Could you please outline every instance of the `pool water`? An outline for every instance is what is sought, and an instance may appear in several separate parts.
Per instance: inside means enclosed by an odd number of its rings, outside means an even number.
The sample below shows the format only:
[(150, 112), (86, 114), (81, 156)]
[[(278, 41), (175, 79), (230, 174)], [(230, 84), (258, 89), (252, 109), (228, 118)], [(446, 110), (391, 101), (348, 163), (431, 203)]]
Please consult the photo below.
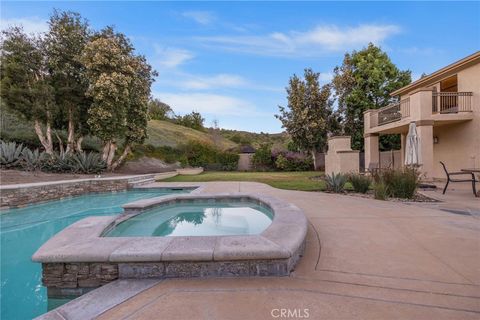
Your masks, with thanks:
[(1, 309), (0, 318), (5, 320), (14, 319), (31, 319), (48, 311), (48, 304), (46, 290), (41, 283), (41, 264), (32, 262), (31, 257), (38, 248), (55, 234), (71, 224), (88, 216), (96, 216), (118, 214), (124, 210), (120, 207), (126, 203), (142, 199), (150, 198), (173, 193), (185, 193), (191, 190), (155, 189), (145, 189), (108, 193), (90, 194), (32, 205), (25, 207), (6, 210), (1, 211), (0, 217), (1, 257), (1, 267), (0, 274), (1, 288), (0, 297)]
[(271, 224), (273, 217), (271, 210), (257, 204), (248, 202), (213, 203), (207, 202), (193, 202), (191, 203), (180, 203), (159, 207), (146, 211), (119, 224), (104, 235), (108, 237), (147, 236), (209, 236), (232, 235), (246, 235), (259, 234)]

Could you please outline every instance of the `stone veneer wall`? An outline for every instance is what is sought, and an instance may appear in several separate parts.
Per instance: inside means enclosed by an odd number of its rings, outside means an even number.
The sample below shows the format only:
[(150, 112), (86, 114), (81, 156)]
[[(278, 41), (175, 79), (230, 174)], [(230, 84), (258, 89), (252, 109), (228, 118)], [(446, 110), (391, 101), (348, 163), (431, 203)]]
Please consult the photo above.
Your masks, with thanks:
[(68, 296), (79, 296), (95, 288), (115, 280), (119, 278), (118, 264), (112, 263), (46, 263), (42, 264), (42, 284), (47, 287), (49, 298), (59, 297), (58, 298)]
[[(4, 208), (21, 206), (38, 202), (64, 198), (66, 197), (79, 195), (87, 193), (119, 191), (127, 189), (130, 183), (146, 177), (144, 176), (136, 176), (138, 177), (111, 179), (95, 179), (53, 183), (47, 183), (43, 185), (28, 185), (17, 187), (7, 185), (2, 187), (0, 191), (0, 207)], [(154, 175), (151, 176), (153, 180)]]
[(142, 279), (153, 278), (162, 279), (166, 278), (223, 277), (239, 277), (288, 276), (302, 255), (305, 249), (305, 241), (302, 245), (289, 259), (263, 259), (220, 261), (182, 261), (160, 262), (142, 262), (120, 263), (103, 262), (63, 263), (42, 263), (42, 284), (47, 287), (48, 298), (54, 298), (80, 296), (87, 292), (120, 278), (133, 279)]

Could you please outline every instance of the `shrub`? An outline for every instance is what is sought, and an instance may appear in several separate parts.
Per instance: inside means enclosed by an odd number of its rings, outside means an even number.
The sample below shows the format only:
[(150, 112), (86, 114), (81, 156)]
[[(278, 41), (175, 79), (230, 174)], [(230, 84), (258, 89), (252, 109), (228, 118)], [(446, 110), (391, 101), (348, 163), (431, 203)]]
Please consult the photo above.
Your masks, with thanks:
[(27, 148), (25, 148), (22, 152), (22, 166), (25, 170), (30, 171), (34, 171), (42, 168), (43, 162), (45, 158), (46, 154), (43, 152), (39, 152), (38, 148), (33, 151)]
[(409, 199), (413, 198), (419, 183), (419, 174), (415, 169), (411, 168), (405, 168), (401, 170), (384, 170), (374, 176), (375, 182), (383, 182), (386, 186), (388, 190), (388, 195), (391, 197)]
[(311, 157), (302, 153), (296, 152), (281, 152), (277, 154), (274, 153), (273, 156), (275, 160), (275, 169), (283, 171), (306, 171), (313, 170), (313, 161)]
[(74, 159), (73, 154), (69, 153), (61, 152), (56, 152), (52, 155), (48, 155), (43, 163), (42, 167), (44, 171), (58, 173), (76, 172), (76, 163)]
[(348, 179), (352, 186), (355, 192), (364, 193), (368, 191), (371, 184), (372, 180), (371, 178), (365, 175), (357, 174), (351, 174)]
[(335, 174), (333, 171), (331, 175), (326, 175), (325, 177), (325, 181), (327, 186), (327, 190), (337, 193), (339, 193), (343, 192), (346, 181), (346, 176), (340, 173)]
[(388, 186), (392, 197), (410, 199), (414, 197), (419, 181), (419, 177), (416, 169), (406, 168), (403, 170), (397, 170), (393, 171), (389, 180)]
[(74, 154), (73, 158), (77, 166), (73, 166), (72, 168), (75, 172), (88, 174), (91, 173), (100, 173), (104, 171), (107, 167), (106, 163), (102, 159), (100, 153), (91, 152), (87, 153), (83, 151), (82, 153)]
[(7, 142), (1, 141), (0, 146), (0, 166), (7, 168), (11, 168), (18, 167), (21, 163), (22, 157), (22, 153), (24, 149), (23, 144), (18, 144), (15, 142)]
[(255, 153), (252, 158), (252, 163), (253, 167), (257, 170), (266, 171), (273, 169), (273, 165), (274, 163), (273, 161), (271, 148), (270, 144), (263, 144), (262, 146), (255, 151)]
[(238, 166), (239, 156), (238, 154), (230, 152), (219, 152), (217, 155), (217, 160), (220, 165), (220, 170), (225, 171), (232, 171), (236, 170)]
[(284, 171), (287, 171), (288, 167), (289, 169), (289, 165), (288, 161), (284, 155), (280, 154), (279, 154), (276, 159), (275, 161), (275, 165), (277, 169)]
[(388, 199), (388, 197), (389, 191), (387, 186), (382, 180), (375, 182), (373, 187), (374, 191), (374, 198), (378, 200), (384, 200)]

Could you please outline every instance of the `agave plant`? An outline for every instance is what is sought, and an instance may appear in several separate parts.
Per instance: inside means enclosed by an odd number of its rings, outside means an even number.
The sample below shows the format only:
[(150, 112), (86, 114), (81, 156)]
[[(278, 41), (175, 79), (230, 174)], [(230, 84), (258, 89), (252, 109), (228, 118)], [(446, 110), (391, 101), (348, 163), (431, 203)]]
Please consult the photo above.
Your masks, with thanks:
[(15, 167), (20, 165), (22, 152), (24, 149), (23, 144), (19, 144), (18, 146), (16, 142), (7, 142), (1, 141), (0, 146), (0, 165), (3, 167), (10, 168)]
[(72, 154), (61, 151), (60, 153), (55, 152), (54, 154), (48, 156), (44, 162), (42, 167), (45, 171), (62, 173), (69, 172), (76, 172), (76, 163)]
[(44, 152), (40, 152), (38, 148), (33, 151), (27, 148), (25, 148), (22, 152), (21, 156), (23, 168), (28, 171), (33, 171), (41, 168), (43, 160), (45, 159), (45, 154)]
[(106, 169), (106, 164), (101, 158), (100, 153), (91, 152), (89, 153), (84, 152), (73, 155), (73, 159), (75, 160), (77, 172), (86, 173), (100, 173)]
[(344, 186), (347, 180), (346, 176), (340, 173), (335, 174), (333, 171), (331, 175), (326, 175), (325, 180), (325, 181), (327, 185), (327, 190), (337, 193), (339, 193), (343, 192), (344, 188)]

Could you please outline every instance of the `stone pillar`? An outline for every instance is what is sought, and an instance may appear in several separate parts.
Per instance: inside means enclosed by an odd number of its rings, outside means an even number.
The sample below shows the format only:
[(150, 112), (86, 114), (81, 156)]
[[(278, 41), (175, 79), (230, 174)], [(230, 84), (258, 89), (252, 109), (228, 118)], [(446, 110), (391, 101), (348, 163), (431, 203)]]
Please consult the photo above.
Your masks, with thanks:
[(375, 166), (379, 166), (379, 138), (378, 134), (365, 134), (364, 137), (365, 160), (365, 167), (366, 169), (370, 168), (371, 164), (375, 164)]
[(434, 120), (421, 120), (416, 122), (417, 128), (417, 133), (419, 137), (419, 151), (421, 156), (421, 160), (422, 166), (419, 168), (426, 179), (431, 179), (433, 176), (434, 165), (433, 150), (433, 128)]

